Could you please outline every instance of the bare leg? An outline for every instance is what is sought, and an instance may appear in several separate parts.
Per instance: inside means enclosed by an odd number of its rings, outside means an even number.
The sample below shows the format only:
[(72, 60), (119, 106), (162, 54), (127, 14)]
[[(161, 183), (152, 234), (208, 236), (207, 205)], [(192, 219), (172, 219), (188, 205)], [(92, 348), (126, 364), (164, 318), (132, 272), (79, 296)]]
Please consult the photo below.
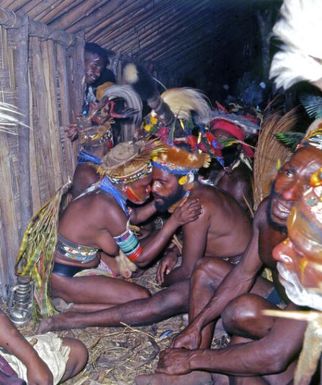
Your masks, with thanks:
[[(212, 298), (217, 288), (228, 273), (229, 273), (233, 266), (229, 263), (218, 258), (213, 258), (203, 258), (192, 276), (191, 281), (189, 312), (189, 320), (192, 320), (199, 314)], [(210, 347), (214, 329), (215, 323), (211, 323), (202, 330), (202, 339), (200, 349), (205, 349)]]
[[(235, 336), (231, 339), (231, 344), (248, 343), (255, 339), (260, 339), (267, 336), (274, 324), (275, 319), (271, 317), (267, 317), (262, 314), (262, 310), (267, 309), (275, 309), (276, 307), (263, 298), (253, 294), (245, 294), (232, 301), (225, 309), (222, 315), (223, 323), (226, 330)], [(289, 383), (293, 376), (296, 362), (293, 361), (286, 370), (280, 373), (271, 375), (267, 375), (260, 377), (230, 377), (230, 385), (260, 385), (264, 384), (275, 385), (285, 385)]]
[(274, 323), (274, 318), (265, 316), (262, 314), (262, 310), (267, 309), (276, 309), (277, 307), (273, 305), (263, 298), (253, 294), (246, 294), (238, 297), (229, 303), (222, 314), (222, 318), (224, 327), (227, 332), (235, 336), (239, 336), (247, 338), (256, 339), (264, 337), (271, 329)]
[[(231, 270), (234, 266), (229, 263), (218, 258), (213, 258), (204, 258), (199, 265), (193, 274), (191, 281), (191, 291), (189, 311), (189, 317), (192, 321), (203, 309), (214, 295), (217, 289), (225, 277)], [(262, 278), (258, 278), (252, 290), (254, 293), (265, 296), (269, 293), (272, 288), (271, 284)], [(205, 327), (202, 332), (202, 339), (200, 349), (205, 349), (210, 347), (212, 339), (215, 322)]]
[(70, 347), (70, 352), (65, 371), (64, 375), (61, 381), (63, 382), (79, 373), (85, 366), (87, 362), (88, 358), (88, 353), (87, 349), (84, 344), (80, 341), (72, 338), (65, 337), (63, 340), (63, 344)]
[(148, 290), (136, 284), (125, 281), (125, 280), (103, 276), (66, 277), (60, 276), (56, 274), (52, 274), (51, 279), (51, 288), (53, 296), (62, 298), (65, 302), (72, 302), (78, 304), (100, 304), (115, 305), (138, 299), (148, 298), (150, 294)]
[(73, 328), (81, 328), (89, 326), (120, 326), (121, 322), (132, 325), (145, 325), (160, 321), (174, 315), (188, 311), (189, 281), (183, 281), (175, 284), (168, 288), (163, 290), (148, 298), (133, 301), (104, 310), (88, 313), (65, 312), (50, 318), (42, 320), (39, 329), (42, 332), (52, 330), (61, 330)]
[(175, 385), (211, 385), (215, 384), (210, 373), (206, 372), (199, 371), (195, 371), (188, 374), (184, 375), (173, 376), (164, 374), (143, 375), (136, 377), (135, 382), (136, 385), (170, 385), (168, 384)]

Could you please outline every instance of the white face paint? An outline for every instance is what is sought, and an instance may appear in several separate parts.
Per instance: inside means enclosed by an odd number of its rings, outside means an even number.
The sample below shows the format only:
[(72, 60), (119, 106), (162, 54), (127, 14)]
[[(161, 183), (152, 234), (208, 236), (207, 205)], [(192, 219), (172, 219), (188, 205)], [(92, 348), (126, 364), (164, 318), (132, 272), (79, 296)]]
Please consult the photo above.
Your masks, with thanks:
[(279, 279), (284, 288), (289, 299), (294, 303), (301, 306), (306, 306), (317, 310), (322, 311), (322, 294), (316, 293), (315, 291), (311, 291), (307, 289), (302, 286), (296, 273), (287, 269), (283, 263), (279, 262), (277, 264), (277, 268), (279, 275)]

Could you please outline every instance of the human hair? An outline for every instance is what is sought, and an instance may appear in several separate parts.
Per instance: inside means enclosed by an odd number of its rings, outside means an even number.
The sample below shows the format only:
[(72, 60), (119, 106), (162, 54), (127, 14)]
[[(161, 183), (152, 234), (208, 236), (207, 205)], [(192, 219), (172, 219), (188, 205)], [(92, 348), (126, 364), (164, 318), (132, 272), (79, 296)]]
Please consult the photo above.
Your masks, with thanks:
[(98, 55), (103, 61), (104, 63), (104, 67), (105, 67), (109, 64), (108, 51), (99, 45), (95, 43), (91, 42), (86, 42), (85, 45), (85, 52), (87, 52)]

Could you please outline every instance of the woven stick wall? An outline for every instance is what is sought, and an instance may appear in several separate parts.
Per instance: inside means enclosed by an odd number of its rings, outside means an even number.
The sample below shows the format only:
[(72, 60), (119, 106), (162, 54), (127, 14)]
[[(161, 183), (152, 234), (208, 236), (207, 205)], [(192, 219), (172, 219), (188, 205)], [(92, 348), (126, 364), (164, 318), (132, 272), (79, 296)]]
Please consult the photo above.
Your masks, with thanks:
[(64, 130), (81, 109), (83, 91), (81, 83), (84, 71), (82, 66), (84, 41), (83, 36), (74, 36), (61, 31), (57, 32), (52, 31), (44, 25), (33, 21), (25, 17), (19, 17), (11, 11), (0, 9), (0, 100), (16, 105), (23, 114), (22, 120), (30, 129), (23, 126), (16, 127), (18, 135), (11, 135), (0, 132), (0, 176), (1, 180), (0, 191), (0, 274), (1, 294), (5, 297), (7, 285), (12, 284), (14, 275), (14, 264), (20, 241), (26, 225), (33, 213), (37, 211), (72, 174), (75, 166), (76, 144), (72, 145), (66, 137)]

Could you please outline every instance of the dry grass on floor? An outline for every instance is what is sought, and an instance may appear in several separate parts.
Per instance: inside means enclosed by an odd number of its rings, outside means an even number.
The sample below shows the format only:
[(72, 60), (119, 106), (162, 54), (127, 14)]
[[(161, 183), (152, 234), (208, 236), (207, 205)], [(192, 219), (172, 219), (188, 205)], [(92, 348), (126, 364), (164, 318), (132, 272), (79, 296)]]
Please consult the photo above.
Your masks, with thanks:
[[(89, 351), (89, 360), (85, 369), (77, 376), (64, 383), (67, 385), (132, 385), (136, 376), (140, 374), (153, 373), (156, 366), (159, 352), (169, 346), (174, 335), (184, 328), (184, 323), (183, 316), (177, 316), (159, 323), (144, 327), (131, 327), (127, 325), (118, 328), (112, 327), (100, 328), (96, 327), (59, 332), (59, 336), (66, 336), (80, 339), (87, 347)], [(136, 282), (150, 289), (152, 293), (160, 289), (155, 282), (155, 267), (148, 270), (139, 278), (135, 279)], [(34, 331), (32, 325), (28, 325), (22, 330), (25, 335), (31, 335)]]

